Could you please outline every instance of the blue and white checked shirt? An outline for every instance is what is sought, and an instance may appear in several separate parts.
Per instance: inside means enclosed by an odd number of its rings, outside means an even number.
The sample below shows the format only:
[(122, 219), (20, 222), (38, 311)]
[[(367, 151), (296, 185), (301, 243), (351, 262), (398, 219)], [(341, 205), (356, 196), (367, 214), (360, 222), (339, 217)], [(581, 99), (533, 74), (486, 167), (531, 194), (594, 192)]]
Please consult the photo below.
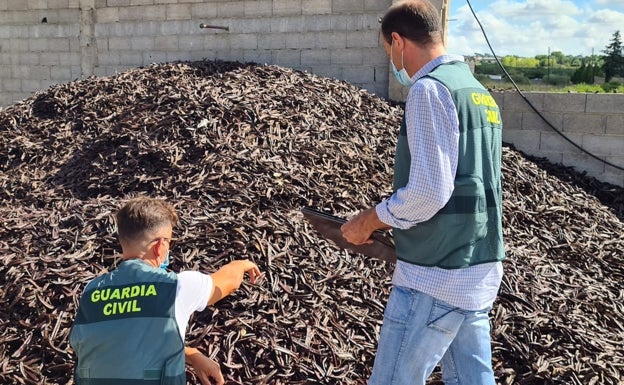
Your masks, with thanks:
[[(376, 206), (377, 215), (382, 222), (396, 228), (407, 229), (429, 219), (443, 207), (449, 199), (453, 191), (458, 155), (459, 123), (456, 109), (449, 90), (439, 82), (429, 78), (421, 79), (442, 63), (464, 59), (460, 56), (444, 55), (431, 61), (412, 77), (414, 83), (409, 91), (405, 107), (405, 116), (407, 128), (407, 135), (411, 158), (409, 182), (390, 197)], [(414, 289), (457, 307), (467, 310), (480, 310), (492, 306), (498, 292), (503, 273), (502, 262), (485, 263), (462, 269), (447, 269), (420, 266), (397, 260), (392, 282), (396, 285)]]

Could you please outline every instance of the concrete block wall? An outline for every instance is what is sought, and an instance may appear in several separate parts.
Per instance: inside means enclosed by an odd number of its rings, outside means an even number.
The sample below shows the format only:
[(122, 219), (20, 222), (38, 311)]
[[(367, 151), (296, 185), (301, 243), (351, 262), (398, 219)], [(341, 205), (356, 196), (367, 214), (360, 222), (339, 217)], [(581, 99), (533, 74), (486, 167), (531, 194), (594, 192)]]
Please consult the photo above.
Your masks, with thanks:
[(29, 0), (2, 0), (0, 4), (0, 106), (4, 106), (30, 96), (33, 91), (47, 88), (53, 84), (81, 77), (80, 58), (80, 24), (76, 22), (81, 19), (78, 0)]
[[(616, 166), (624, 167), (624, 95), (618, 94), (529, 93), (523, 93), (540, 114), (536, 113), (518, 92), (492, 92), (502, 112), (504, 142), (513, 144), (517, 149), (527, 154), (546, 158), (555, 163), (573, 167), (579, 171), (583, 171), (599, 180), (624, 187), (624, 171), (600, 161), (585, 153), (584, 150)], [(567, 137), (569, 141), (557, 133), (539, 115), (544, 116), (548, 122)], [(569, 142), (577, 144), (580, 149)]]
[[(274, 64), (345, 80), (384, 97), (388, 97), (389, 65), (380, 40), (378, 19), (391, 4), (393, 0), (2, 0), (0, 4), (0, 107), (12, 104), (54, 84), (67, 82), (91, 75), (109, 76), (129, 68), (167, 61), (215, 59)], [(228, 27), (229, 31), (199, 28), (200, 23)]]

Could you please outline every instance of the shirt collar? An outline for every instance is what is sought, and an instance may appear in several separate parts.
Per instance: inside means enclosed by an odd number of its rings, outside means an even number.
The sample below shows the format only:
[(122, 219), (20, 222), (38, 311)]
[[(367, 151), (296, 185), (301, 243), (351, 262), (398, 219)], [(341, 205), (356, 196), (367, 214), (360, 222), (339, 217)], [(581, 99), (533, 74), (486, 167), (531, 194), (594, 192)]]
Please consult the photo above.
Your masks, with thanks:
[(459, 61), (464, 62), (464, 57), (459, 55), (454, 55), (446, 54), (437, 57), (426, 64), (413, 76), (412, 80), (416, 81), (423, 77), (427, 75), (439, 66), (446, 63)]

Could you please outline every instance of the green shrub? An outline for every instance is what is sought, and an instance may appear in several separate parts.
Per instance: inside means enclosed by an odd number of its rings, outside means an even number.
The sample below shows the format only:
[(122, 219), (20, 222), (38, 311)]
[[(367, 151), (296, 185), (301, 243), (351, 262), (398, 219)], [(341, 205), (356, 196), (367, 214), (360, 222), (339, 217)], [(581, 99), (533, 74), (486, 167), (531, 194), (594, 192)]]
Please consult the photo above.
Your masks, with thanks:
[(546, 83), (557, 86), (565, 86), (569, 84), (570, 84), (570, 76), (564, 75), (553, 75), (551, 74), (548, 78), (548, 76), (542, 79), (546, 82)]
[(531, 84), (531, 82), (529, 78), (523, 74), (521, 73), (513, 73), (515, 74), (510, 74), (513, 81), (517, 84), (527, 85)]
[(608, 93), (615, 92), (623, 92), (624, 90), (624, 86), (620, 83), (615, 81), (611, 81), (602, 85), (602, 89), (606, 92)]
[(564, 91), (572, 92), (585, 93), (602, 93), (604, 92), (603, 88), (599, 85), (594, 84), (580, 83), (581, 84), (577, 84), (564, 88), (563, 92)]

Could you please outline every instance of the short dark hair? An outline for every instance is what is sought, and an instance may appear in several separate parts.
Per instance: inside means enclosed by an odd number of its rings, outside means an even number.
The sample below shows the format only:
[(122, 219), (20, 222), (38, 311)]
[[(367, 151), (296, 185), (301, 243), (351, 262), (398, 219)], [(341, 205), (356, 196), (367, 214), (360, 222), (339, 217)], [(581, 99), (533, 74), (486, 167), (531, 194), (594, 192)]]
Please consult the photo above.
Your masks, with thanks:
[(173, 207), (162, 200), (146, 197), (138, 197), (127, 202), (115, 215), (118, 235), (120, 241), (131, 241), (139, 239), (145, 232), (156, 229), (163, 226), (169, 226), (174, 227), (178, 220), (178, 216)]
[(381, 20), (381, 31), (384, 38), (388, 44), (392, 43), (392, 33), (395, 32), (404, 37), (420, 45), (427, 45), (433, 42), (442, 42), (442, 27), (440, 17), (440, 11), (430, 2), (426, 0), (403, 0), (391, 6)]

